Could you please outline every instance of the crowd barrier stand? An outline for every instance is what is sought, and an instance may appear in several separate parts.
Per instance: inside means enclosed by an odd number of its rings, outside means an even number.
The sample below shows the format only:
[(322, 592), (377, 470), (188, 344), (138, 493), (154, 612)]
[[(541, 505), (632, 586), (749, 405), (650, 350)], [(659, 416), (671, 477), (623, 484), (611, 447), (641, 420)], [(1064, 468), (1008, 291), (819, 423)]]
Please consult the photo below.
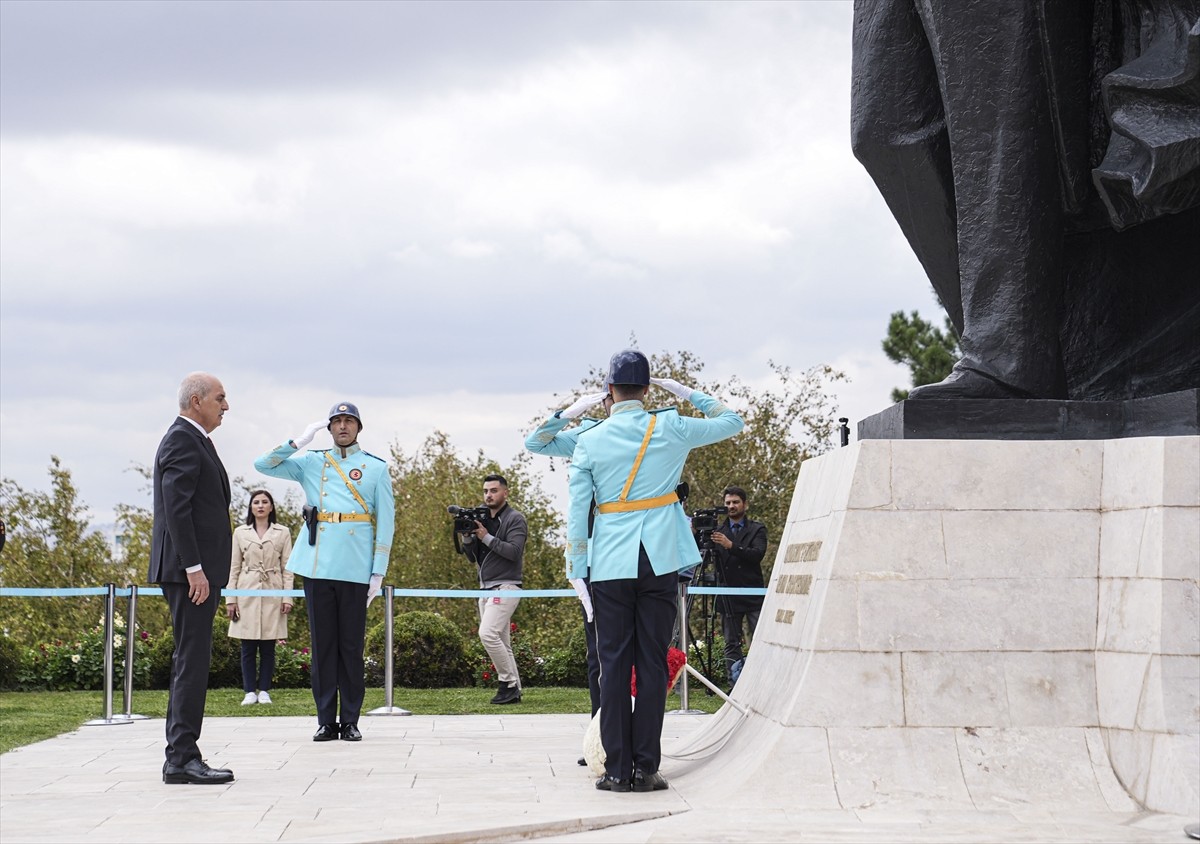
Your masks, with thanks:
[(371, 710), (365, 714), (375, 716), (381, 715), (410, 716), (412, 712), (393, 705), (394, 683), (393, 685), (394, 659), (393, 645), (394, 641), (394, 596), (395, 588), (389, 585), (384, 587), (385, 613), (385, 666), (384, 681), (385, 705)]
[[(104, 708), (102, 717), (85, 722), (85, 726), (104, 726), (130, 723), (149, 717), (132, 713), (137, 605), (138, 596), (162, 596), (161, 588), (131, 586), (118, 590), (115, 584), (109, 583), (101, 587), (36, 588), (20, 587), (0, 587), (0, 597), (62, 597), (104, 595)], [(385, 585), (383, 592), (385, 604), (385, 669), (384, 680), (385, 706), (369, 711), (368, 715), (412, 715), (409, 711), (394, 705), (394, 601), (397, 596), (422, 598), (441, 597), (464, 599), (495, 596), (492, 590), (440, 589), (404, 589)], [(113, 714), (115, 601), (118, 596), (128, 597), (123, 698), (123, 713)], [(766, 595), (764, 588), (690, 587), (681, 582), (679, 597), (679, 638), (686, 656), (689, 633), (687, 595)], [(303, 597), (303, 590), (286, 590), (222, 589), (222, 597)], [(684, 671), (698, 680), (714, 693), (744, 714), (746, 710), (686, 662)], [(545, 590), (522, 590), (521, 598), (576, 598), (573, 589), (549, 589)], [(669, 714), (699, 713), (703, 711), (689, 709), (688, 684), (680, 680), (680, 709)]]
[[(86, 721), (83, 726), (103, 726), (133, 723), (129, 720), (113, 718), (113, 694), (114, 660), (113, 646), (116, 590), (115, 583), (108, 583), (104, 585), (105, 593), (104, 616), (104, 703), (103, 718)], [(132, 666), (126, 665), (126, 675), (130, 673)]]
[(124, 721), (145, 720), (148, 716), (132, 713), (132, 706), (134, 679), (135, 649), (137, 634), (136, 616), (137, 610), (138, 586), (131, 583), (128, 589), (126, 628), (126, 646), (124, 672), (123, 705), (123, 712), (115, 717)]

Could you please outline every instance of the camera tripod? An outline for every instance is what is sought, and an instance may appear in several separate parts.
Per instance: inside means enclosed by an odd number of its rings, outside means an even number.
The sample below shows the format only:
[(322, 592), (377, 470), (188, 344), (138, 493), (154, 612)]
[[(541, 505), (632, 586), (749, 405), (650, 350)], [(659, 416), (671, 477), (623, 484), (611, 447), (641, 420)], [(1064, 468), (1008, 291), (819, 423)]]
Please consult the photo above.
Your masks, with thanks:
[[(713, 679), (713, 646), (716, 623), (716, 611), (717, 603), (714, 596), (708, 595), (695, 596), (689, 592), (687, 596), (687, 642), (682, 643), (685, 653), (688, 646), (692, 647), (696, 658), (695, 663), (709, 681)], [(710, 538), (702, 549), (702, 560), (695, 570), (692, 580), (693, 584), (704, 586), (720, 585), (725, 582)], [(691, 636), (692, 610), (698, 596), (700, 600), (701, 622), (701, 638)], [(705, 694), (711, 696), (715, 693), (706, 687)], [(724, 659), (723, 652), (719, 658)], [(703, 641), (703, 649), (699, 646)]]

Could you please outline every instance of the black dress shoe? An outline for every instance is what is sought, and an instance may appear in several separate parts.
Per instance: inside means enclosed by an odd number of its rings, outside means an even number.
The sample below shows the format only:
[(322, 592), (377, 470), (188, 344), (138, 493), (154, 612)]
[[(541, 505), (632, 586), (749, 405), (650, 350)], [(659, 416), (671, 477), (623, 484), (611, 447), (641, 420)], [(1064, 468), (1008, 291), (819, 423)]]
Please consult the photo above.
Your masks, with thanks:
[(321, 725), (313, 737), (313, 742), (322, 742), (338, 740), (339, 736), (338, 726), (334, 724)]
[(181, 766), (165, 764), (163, 768), (163, 782), (169, 784), (224, 784), (232, 782), (234, 778), (232, 771), (225, 769), (211, 769), (202, 759), (193, 759)]
[(629, 779), (623, 779), (611, 776), (606, 774), (598, 779), (595, 784), (596, 790), (615, 792), (631, 792), (631, 783)]
[(341, 740), (355, 742), (362, 740), (362, 734), (354, 723), (342, 724), (340, 735)]
[(668, 789), (669, 785), (659, 772), (647, 774), (639, 770), (635, 772), (632, 782), (632, 790), (635, 792), (648, 792)]

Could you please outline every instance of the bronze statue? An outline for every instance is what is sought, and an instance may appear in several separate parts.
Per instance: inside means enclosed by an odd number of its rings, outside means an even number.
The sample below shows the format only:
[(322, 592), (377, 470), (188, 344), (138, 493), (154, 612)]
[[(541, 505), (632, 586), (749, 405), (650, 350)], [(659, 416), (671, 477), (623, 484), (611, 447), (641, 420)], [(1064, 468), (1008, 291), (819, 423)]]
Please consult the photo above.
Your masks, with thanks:
[(869, 172), (914, 250), (961, 337), (962, 358), (946, 381), (912, 390), (911, 399), (1004, 398), (1124, 399), (1200, 387), (1200, 0), (856, 0), (853, 48), (852, 129), (854, 153)]

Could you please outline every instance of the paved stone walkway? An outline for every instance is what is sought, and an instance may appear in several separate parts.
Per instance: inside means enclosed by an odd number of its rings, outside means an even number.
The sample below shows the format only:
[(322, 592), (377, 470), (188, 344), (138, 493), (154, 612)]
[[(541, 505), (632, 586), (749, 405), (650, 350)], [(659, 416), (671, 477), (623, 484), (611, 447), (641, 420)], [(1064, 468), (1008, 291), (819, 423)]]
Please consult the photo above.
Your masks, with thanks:
[[(591, 774), (576, 764), (587, 719), (579, 715), (504, 715), (380, 717), (362, 719), (363, 743), (312, 743), (313, 722), (307, 718), (207, 718), (201, 745), (212, 765), (233, 767), (238, 780), (229, 786), (168, 786), (161, 783), (162, 720), (140, 721), (130, 725), (87, 728), (0, 755), (0, 842), (172, 842), (450, 842), (524, 840), (567, 842), (1003, 841), (1184, 842), (1183, 825), (1196, 819), (1152, 814), (1058, 814), (1048, 807), (1018, 807), (1002, 812), (799, 811), (785, 806), (744, 810), (712, 800), (712, 788), (680, 787), (652, 794), (609, 794), (595, 791)], [(664, 749), (696, 729), (708, 715), (676, 715), (666, 718)], [(719, 772), (719, 758), (707, 766)]]

